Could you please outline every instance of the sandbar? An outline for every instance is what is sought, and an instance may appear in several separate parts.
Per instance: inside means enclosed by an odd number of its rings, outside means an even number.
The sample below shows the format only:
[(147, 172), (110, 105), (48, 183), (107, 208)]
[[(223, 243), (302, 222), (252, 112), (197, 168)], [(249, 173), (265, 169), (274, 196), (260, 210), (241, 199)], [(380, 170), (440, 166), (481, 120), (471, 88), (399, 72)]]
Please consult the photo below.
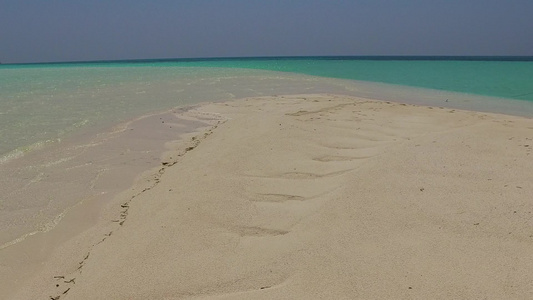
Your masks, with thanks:
[(177, 113), (183, 119), (202, 120), (209, 124), (173, 143), (161, 157), (160, 165), (139, 176), (132, 187), (117, 194), (102, 211), (94, 225), (58, 245), (39, 271), (13, 295), (14, 299), (525, 299), (533, 296), (533, 119), (439, 107), (421, 106), (330, 94), (304, 94), (247, 98), (220, 103), (208, 103)]

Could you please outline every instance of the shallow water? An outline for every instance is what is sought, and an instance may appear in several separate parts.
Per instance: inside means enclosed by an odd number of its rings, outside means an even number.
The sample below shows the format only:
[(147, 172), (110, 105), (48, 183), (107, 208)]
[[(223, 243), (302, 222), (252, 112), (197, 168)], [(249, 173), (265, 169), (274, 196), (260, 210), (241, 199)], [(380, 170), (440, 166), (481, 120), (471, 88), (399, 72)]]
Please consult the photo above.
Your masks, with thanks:
[(533, 57), (383, 57), (320, 57), (310, 58), (303, 57), (299, 58), (259, 59), (208, 60), (187, 62), (191, 66), (201, 66), (260, 69), (304, 74), (325, 77), (386, 83), (440, 90), (451, 91), (495, 97), (533, 101)]

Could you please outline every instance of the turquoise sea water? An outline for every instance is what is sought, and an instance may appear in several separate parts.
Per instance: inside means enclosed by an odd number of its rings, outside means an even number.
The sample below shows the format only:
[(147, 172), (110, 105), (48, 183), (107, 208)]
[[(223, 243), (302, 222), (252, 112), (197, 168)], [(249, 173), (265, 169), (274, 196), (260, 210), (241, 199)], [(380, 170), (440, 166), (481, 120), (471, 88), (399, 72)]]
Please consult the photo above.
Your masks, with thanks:
[[(392, 84), (398, 86), (388, 86), (388, 100), (406, 101), (411, 98), (414, 103), (431, 105), (428, 94), (446, 91), (494, 97), (498, 97), (497, 101), (476, 102), (466, 108), (510, 113), (519, 112), (526, 117), (533, 106), (533, 58), (469, 58), (387, 57), (372, 58), (326, 57), (308, 58), (255, 58), (135, 61), (84, 63), (11, 65), (0, 65), (0, 163), (21, 156), (26, 152), (59, 141), (64, 137), (84, 129), (105, 126), (142, 114), (182, 105), (252, 96), (292, 93), (327, 92), (380, 98), (380, 86), (373, 87), (373, 92), (365, 92), (360, 81)], [(424, 98), (418, 93), (405, 94), (406, 89), (400, 86), (407, 86), (427, 89)], [(457, 99), (461, 96), (450, 94)]]
[(340, 57), (308, 58), (255, 59), (243, 60), (194, 61), (181, 64), (193, 66), (212, 66), (228, 68), (247, 68), (299, 73), (317, 76), (387, 83), (393, 84), (459, 92), (489, 96), (533, 101), (533, 58), (529, 57), (514, 58), (510, 57), (483, 57), (479, 58), (465, 57), (461, 58), (439, 57), (405, 57), (359, 58), (353, 59)]

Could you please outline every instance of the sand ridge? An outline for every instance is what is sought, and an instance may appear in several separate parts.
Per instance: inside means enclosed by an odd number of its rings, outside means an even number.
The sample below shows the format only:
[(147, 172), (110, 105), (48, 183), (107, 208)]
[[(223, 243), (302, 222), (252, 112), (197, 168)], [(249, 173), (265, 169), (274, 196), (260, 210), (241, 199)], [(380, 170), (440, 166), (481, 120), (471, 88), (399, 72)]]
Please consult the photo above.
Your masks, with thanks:
[(26, 291), (19, 295), (44, 295), (56, 299), (339, 299), (444, 299), (527, 298), (533, 296), (533, 223), (533, 181), (531, 153), (533, 133), (533, 120), (516, 117), (410, 105), (334, 95), (293, 95), (250, 98), (223, 103), (201, 105), (185, 113), (220, 117), (217, 127), (191, 137), (178, 161), (165, 156), (159, 171), (147, 175), (152, 186), (138, 185), (118, 197), (122, 210), (119, 215), (107, 215), (109, 223), (120, 223), (114, 231), (105, 232), (105, 241), (94, 246), (78, 264), (65, 267), (70, 273), (47, 279), (47, 287)]

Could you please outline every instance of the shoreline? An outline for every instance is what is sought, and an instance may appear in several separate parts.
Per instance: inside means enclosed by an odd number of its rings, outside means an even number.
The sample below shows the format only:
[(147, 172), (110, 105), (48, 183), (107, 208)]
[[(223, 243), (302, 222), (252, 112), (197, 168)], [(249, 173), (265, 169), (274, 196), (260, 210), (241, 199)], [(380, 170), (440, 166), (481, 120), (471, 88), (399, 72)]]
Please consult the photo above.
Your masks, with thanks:
[[(62, 128), (52, 124), (48, 127), (32, 126), (28, 132), (14, 130), (12, 135), (3, 136), (9, 143), (3, 147), (0, 156), (0, 164), (26, 152), (30, 149), (44, 147), (66, 137), (77, 135), (87, 129), (102, 129), (117, 122), (116, 118), (127, 119), (155, 111), (171, 109), (176, 106), (194, 105), (207, 102), (227, 101), (245, 97), (266, 96), (274, 94), (324, 93), (337, 94), (413, 104), (448, 107), (478, 111), (533, 117), (533, 106), (532, 101), (502, 98), (442, 90), (375, 82), (323, 77), (294, 73), (270, 71), (266, 70), (188, 67), (167, 68), (163, 71), (149, 68), (133, 69), (131, 77), (123, 78), (120, 71), (112, 68), (98, 68), (94, 70), (71, 71), (74, 78), (87, 84), (78, 83), (71, 87), (48, 94), (30, 85), (24, 92), (33, 94), (28, 99), (27, 113), (49, 115), (51, 119), (42, 118), (34, 121), (38, 124), (54, 123), (50, 120), (69, 118), (71, 112), (77, 116)], [(16, 102), (12, 102), (8, 93), (4, 107), (8, 112), (3, 115), (3, 126), (10, 132), (9, 122), (15, 123), (20, 128), (28, 124), (18, 123), (17, 115), (10, 115), (9, 110), (10, 105), (16, 107)], [(50, 108), (58, 105), (54, 99), (70, 98), (72, 112), (65, 111), (68, 115), (62, 115)], [(102, 84), (89, 75), (96, 75), (112, 83)], [(65, 83), (50, 79), (44, 82), (49, 85), (60, 85)], [(154, 100), (152, 105), (145, 104), (148, 97)], [(150, 73), (144, 81), (141, 76), (147, 72)], [(29, 133), (29, 140), (19, 139)], [(40, 73), (28, 73), (33, 77)], [(90, 106), (83, 105), (95, 102)], [(42, 105), (50, 101), (50, 105)], [(107, 99), (112, 101), (101, 101)]]
[[(131, 258), (145, 257), (144, 249), (154, 242), (167, 251), (152, 249), (157, 256), (148, 260), (155, 260), (153, 265), (141, 260), (129, 267), (136, 268), (148, 268), (157, 273), (191, 282), (189, 287), (181, 285), (183, 295), (195, 296), (224, 295), (245, 298), (258, 296), (254, 293), (243, 292), (256, 285), (257, 280), (265, 282), (256, 291), (264, 291), (269, 296), (279, 295), (286, 289), (295, 297), (302, 296), (301, 290), (289, 287), (305, 283), (297, 278), (304, 275), (298, 265), (303, 262), (294, 256), (297, 249), (324, 251), (322, 247), (316, 248), (314, 234), (324, 237), (321, 229), (308, 230), (317, 214), (322, 216), (316, 220), (322, 225), (322, 219), (332, 221), (328, 215), (332, 211), (323, 207), (340, 203), (342, 207), (355, 204), (339, 200), (347, 196), (346, 191), (350, 189), (344, 182), (350, 178), (358, 178), (356, 184), (363, 193), (374, 184), (355, 172), (360, 168), (372, 173), (374, 168), (383, 169), (375, 162), (383, 159), (395, 165), (402, 165), (389, 154), (396, 153), (403, 157), (409, 157), (407, 150), (422, 146), (421, 159), (431, 159), (431, 149), (440, 155), (448, 155), (465, 163), (458, 155), (458, 142), (456, 137), (443, 134), (448, 131), (453, 131), (474, 139), (470, 147), (479, 147), (479, 141), (469, 132), (480, 126), (492, 126), (498, 136), (515, 123), (533, 125), (532, 119), (510, 116), (434, 107), (427, 107), (327, 94), (312, 94), (249, 98), (220, 103), (204, 103), (186, 111), (192, 113), (189, 118), (215, 121), (201, 132), (191, 133), (177, 144), (172, 143), (173, 152), (161, 155), (161, 165), (138, 176), (133, 187), (118, 193), (107, 205), (112, 205), (101, 211), (98, 219), (101, 226), (93, 226), (64, 242), (51, 256), (37, 279), (27, 286), (16, 299), (37, 295), (46, 296), (84, 297), (85, 293), (91, 291), (90, 284), (104, 284), (98, 293), (116, 298), (136, 297), (177, 292), (174, 287), (162, 286), (160, 291), (152, 289), (158, 286), (155, 280), (144, 289), (140, 286), (130, 286), (131, 290), (115, 290), (95, 275), (103, 270), (114, 273), (112, 265), (124, 263), (121, 255)], [(227, 274), (230, 278), (223, 279), (224, 273), (212, 273), (213, 278), (205, 278), (209, 282), (225, 282), (238, 279), (242, 280), (219, 289), (198, 286), (193, 281), (199, 279), (196, 275), (188, 279), (178, 274), (171, 274), (161, 263), (188, 268), (193, 267), (184, 262), (168, 261), (168, 245), (160, 243), (162, 235), (172, 244), (175, 239), (200, 247), (195, 240), (203, 235), (212, 236), (213, 240), (202, 240), (227, 254), (217, 241), (234, 244), (243, 252), (244, 261), (254, 266), (259, 263), (273, 264), (272, 259), (289, 256), (295, 260), (288, 269), (277, 264), (271, 265), (277, 270), (272, 276), (255, 273), (239, 273), (243, 266), (236, 262), (236, 273)], [(432, 142), (425, 141), (434, 134), (450, 140), (452, 145), (456, 145), (451, 154), (442, 153), (447, 149), (432, 148)], [(426, 183), (416, 182), (416, 194), (410, 195), (416, 198), (425, 191), (438, 199), (446, 194), (432, 194), (428, 186), (440, 189), (437, 179), (429, 178)], [(470, 232), (461, 221), (457, 223), (434, 211), (448, 225), (457, 228), (441, 236), (449, 239), (454, 237), (453, 232)], [(191, 219), (183, 205), (192, 205), (197, 217), (203, 216), (202, 211), (214, 219)], [(82, 214), (87, 207), (80, 207), (79, 211), (73, 213), (59, 224), (78, 222), (76, 214)], [(260, 244), (267, 247), (267, 257), (261, 258), (253, 249)], [(179, 235), (166, 236), (164, 230), (150, 232), (148, 227), (157, 228), (158, 224)], [(490, 215), (479, 201), (479, 196), (472, 190), (475, 200), (473, 205), (486, 214)], [(169, 194), (183, 193), (179, 203), (169, 202)], [(532, 193), (531, 185), (521, 182), (519, 192)], [(468, 183), (490, 190), (494, 187), (484, 185), (467, 177)], [(266, 145), (286, 149), (272, 156)], [(145, 239), (153, 241), (137, 249), (124, 250), (134, 244), (143, 244)], [(409, 194), (404, 186), (412, 186), (412, 182), (400, 182), (399, 190)], [(188, 230), (176, 228), (169, 219), (173, 211), (178, 215), (170, 218)], [(210, 202), (211, 197), (221, 196), (229, 203)], [(523, 141), (527, 141), (527, 128), (519, 127)], [(223, 125), (223, 129), (212, 129), (225, 119), (232, 121)], [(128, 280), (138, 281), (142, 275), (137, 276), (132, 273), (127, 276)], [(367, 197), (378, 197), (382, 192), (373, 191), (367, 193)], [(333, 292), (346, 291), (337, 284), (332, 286)], [(514, 150), (507, 153), (517, 159), (522, 155)], [(251, 204), (251, 190), (260, 201)], [(117, 286), (124, 286), (120, 278), (112, 277)], [(395, 207), (403, 214), (409, 213), (405, 207)], [(229, 191), (237, 200), (224, 198)], [(365, 128), (363, 132), (358, 132), (358, 121)], [(531, 147), (522, 145), (521, 151), (531, 151)], [(508, 226), (504, 221), (498, 220), (497, 226)], [(169, 211), (163, 207), (169, 206), (181, 208)], [(201, 184), (206, 184), (207, 190), (198, 190)], [(288, 248), (279, 244), (282, 240), (288, 243)], [(192, 253), (180, 247), (183, 255)], [(292, 165), (294, 170), (279, 171)], [(364, 236), (364, 232), (356, 228), (357, 234)], [(442, 171), (448, 175), (456, 169)], [(423, 254), (429, 254), (422, 247), (419, 251)], [(513, 137), (510, 143), (514, 143), (520, 137)], [(293, 151), (300, 154), (294, 157), (289, 154)], [(73, 277), (76, 281), (76, 286), (69, 282)], [(214, 205), (212, 209), (199, 203)], [(318, 140), (314, 137), (316, 129), (320, 131), (317, 135)], [(394, 176), (378, 172), (380, 176)], [(437, 206), (446, 204), (432, 201)], [(501, 179), (503, 175), (490, 174)], [(240, 189), (231, 189), (235, 183)], [(220, 264), (215, 270), (223, 271)], [(265, 246), (272, 242), (278, 246)], [(149, 199), (153, 204), (142, 203)], [(335, 254), (349, 255), (342, 251)], [(458, 166), (452, 161), (446, 160), (452, 165)], [(205, 267), (212, 268), (200, 263), (200, 268)], [(489, 195), (489, 200), (498, 202)], [(390, 197), (385, 190), (383, 196)], [(211, 232), (210, 227), (219, 228)], [(365, 209), (358, 207), (354, 212)], [(312, 154), (312, 160), (305, 160)], [(200, 226), (194, 229), (192, 223)], [(335, 138), (340, 131), (343, 135)], [(459, 209), (452, 206), (448, 210)], [(390, 202), (393, 208), (398, 205)], [(383, 223), (376, 228), (388, 225)], [(306, 257), (314, 256), (307, 252)], [(479, 287), (477, 282), (473, 291)], [(350, 237), (347, 242), (354, 242)], [(204, 175), (200, 170), (206, 170)]]
[[(173, 163), (172, 156), (178, 158), (188, 136), (209, 127), (212, 122), (219, 122), (212, 118), (188, 115), (187, 111), (196, 107), (192, 105), (143, 115), (113, 126), (103, 131), (90, 132), (67, 139), (61, 143), (30, 154), (22, 159), (5, 163), (0, 171), (11, 176), (10, 185), (3, 186), (4, 195), (13, 196), (2, 206), (6, 210), (20, 202), (42, 201), (32, 204), (28, 207), (59, 207), (49, 212), (41, 208), (36, 217), (48, 215), (40, 226), (39, 220), (31, 215), (9, 215), (9, 211), (3, 211), (4, 232), (0, 235), (5, 238), (8, 234), (15, 234), (15, 238), (9, 238), (0, 243), (0, 296), (8, 296), (11, 289), (22, 281), (29, 275), (39, 270), (39, 266), (49, 260), (57, 248), (101, 223), (106, 210), (116, 210), (119, 216), (118, 208), (110, 208), (114, 198), (130, 188), (136, 182), (150, 177), (157, 166)], [(10, 227), (18, 228), (16, 224), (10, 224), (11, 219), (26, 226), (19, 229), (23, 236), (16, 236), (17, 232), (9, 232)], [(38, 225), (34, 230), (28, 233), (29, 226)], [(90, 245), (82, 241), (86, 248)], [(28, 181), (27, 176), (35, 178)], [(54, 201), (52, 205), (45, 201)], [(74, 176), (77, 180), (70, 180)], [(54, 185), (50, 185), (50, 179)]]

